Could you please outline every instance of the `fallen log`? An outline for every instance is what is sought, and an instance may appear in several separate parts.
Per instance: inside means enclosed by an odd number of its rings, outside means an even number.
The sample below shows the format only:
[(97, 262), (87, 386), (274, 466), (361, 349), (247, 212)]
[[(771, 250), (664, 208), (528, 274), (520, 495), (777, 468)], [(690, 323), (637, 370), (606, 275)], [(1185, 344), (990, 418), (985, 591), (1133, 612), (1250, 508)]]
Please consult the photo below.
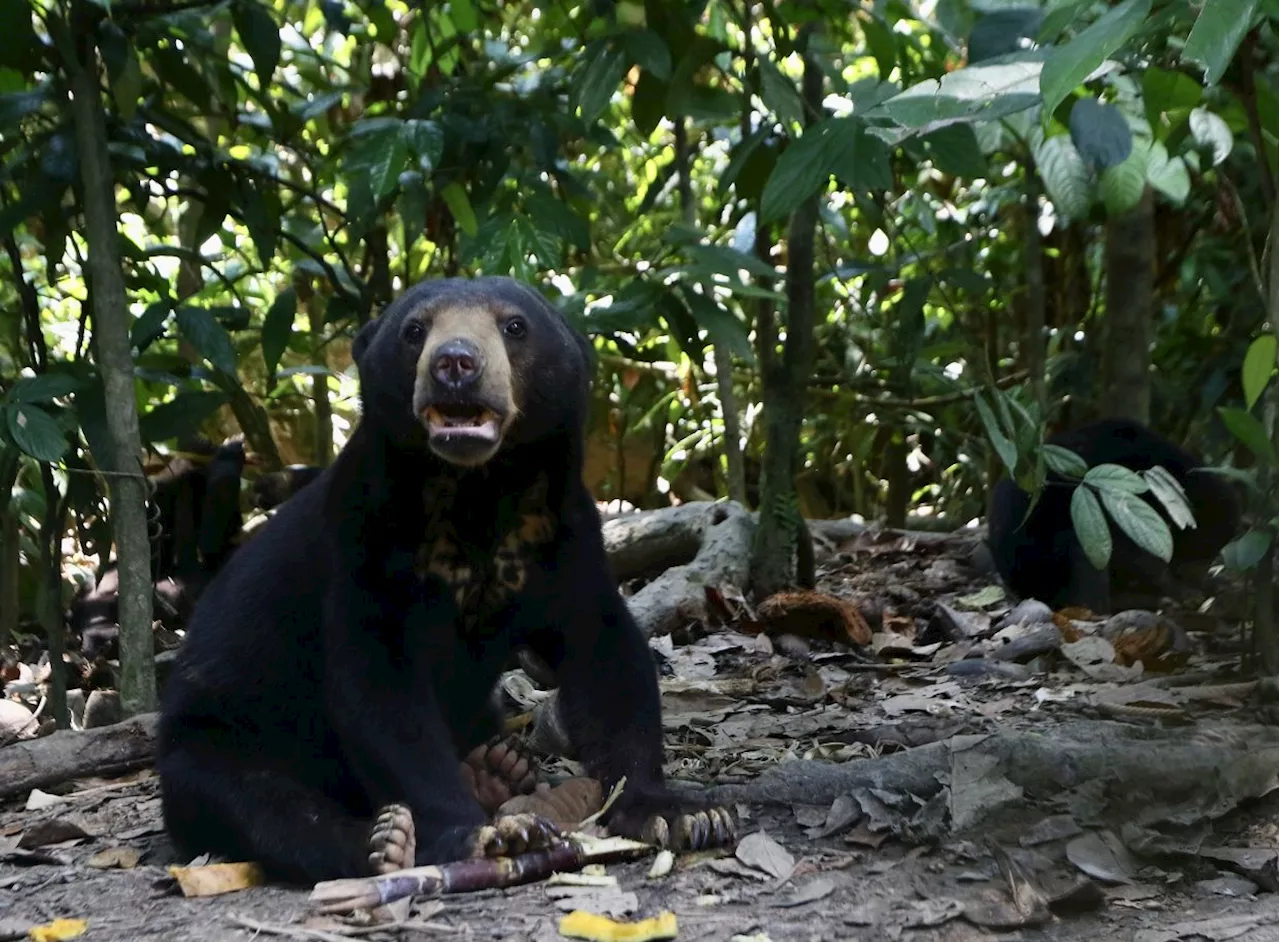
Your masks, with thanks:
[(158, 713), (146, 713), (117, 724), (81, 731), (61, 730), (42, 738), (12, 744), (0, 750), (0, 800), (25, 794), (34, 788), (43, 788), (83, 776), (108, 776), (128, 772), (148, 764), (153, 757), (158, 719)]

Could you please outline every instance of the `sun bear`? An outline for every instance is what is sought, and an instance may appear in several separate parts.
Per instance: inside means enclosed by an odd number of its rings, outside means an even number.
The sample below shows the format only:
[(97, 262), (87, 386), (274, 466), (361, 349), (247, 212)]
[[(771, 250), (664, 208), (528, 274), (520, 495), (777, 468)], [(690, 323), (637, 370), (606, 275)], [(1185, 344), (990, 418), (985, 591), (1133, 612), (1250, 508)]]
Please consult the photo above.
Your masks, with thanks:
[(543, 847), (559, 838), (555, 826), (530, 814), (488, 818), (461, 762), (501, 732), (489, 695), (513, 649), (528, 644), (557, 674), (562, 717), (585, 769), (608, 789), (625, 776), (625, 789), (605, 820), (613, 832), (697, 849), (732, 840), (734, 824), (727, 810), (675, 795), (663, 781), (659, 688), (648, 648), (610, 575), (597, 508), (581, 480), (591, 363), (591, 346), (536, 290), (507, 278), (429, 280), (410, 289), (358, 332), (353, 348), (361, 389), (362, 419), (333, 464), (279, 508), (254, 539), (242, 546), (204, 592), (162, 702), (158, 761), (165, 825), (179, 852), (258, 861), (274, 880), (308, 882)]
[[(1050, 471), (1042, 495), (1028, 518), (1031, 497), (1006, 476), (993, 488), (988, 519), (988, 543), (997, 570), (1013, 592), (1023, 598), (1036, 598), (1053, 607), (1084, 606), (1099, 614), (1111, 613), (1114, 593), (1177, 595), (1178, 586), (1171, 568), (1188, 582), (1213, 559), (1239, 528), (1240, 504), (1228, 480), (1203, 468), (1202, 461), (1134, 420), (1108, 419), (1048, 437), (1047, 442), (1076, 452), (1090, 467), (1111, 462), (1139, 472), (1160, 464), (1181, 482), (1196, 522), (1195, 528), (1182, 529), (1170, 524), (1175, 549), (1170, 565), (1138, 547), (1108, 519), (1113, 539), (1112, 559), (1104, 572), (1090, 564), (1075, 533), (1070, 511), (1074, 482)], [(1169, 523), (1169, 516), (1150, 492), (1141, 495)]]

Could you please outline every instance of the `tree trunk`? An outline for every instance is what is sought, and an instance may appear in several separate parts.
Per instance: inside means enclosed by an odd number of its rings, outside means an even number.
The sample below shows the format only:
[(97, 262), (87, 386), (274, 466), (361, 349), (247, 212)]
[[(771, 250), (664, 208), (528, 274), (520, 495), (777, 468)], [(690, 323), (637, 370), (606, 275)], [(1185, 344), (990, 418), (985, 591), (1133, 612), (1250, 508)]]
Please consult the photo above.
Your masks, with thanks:
[(905, 527), (908, 507), (910, 500), (910, 477), (907, 465), (908, 450), (905, 432), (898, 428), (893, 430), (883, 452), (884, 458), (883, 474), (887, 482), (887, 488), (884, 517), (886, 525), (892, 528), (901, 529)]
[(1033, 399), (1039, 409), (1041, 418), (1046, 416), (1045, 356), (1046, 298), (1042, 239), (1038, 228), (1039, 190), (1035, 171), (1029, 161), (1024, 170), (1027, 187), (1024, 218), (1024, 255), (1026, 278), (1027, 311), (1024, 341), (1026, 348), (1026, 362)]
[(9, 644), (18, 626), (20, 595), (20, 560), (19, 523), (16, 509), (12, 503), (10, 497), (19, 467), (16, 450), (8, 449), (0, 458), (0, 646)]
[(63, 659), (65, 647), (65, 631), (62, 612), (61, 577), (61, 540), (66, 524), (66, 502), (61, 500), (51, 468), (46, 462), (40, 465), (42, 486), (44, 491), (44, 514), (40, 534), (40, 560), (41, 576), (39, 618), (46, 635), (50, 670), (48, 701), (50, 711), (58, 728), (67, 728), (69, 724), (67, 701), (66, 666)]
[(111, 520), (119, 564), (120, 686), (121, 703), (126, 716), (155, 709), (156, 701), (152, 627), (152, 584), (146, 510), (147, 483), (139, 460), (141, 447), (136, 409), (126, 290), (120, 261), (115, 194), (98, 79), (99, 65), (92, 30), (93, 14), (84, 0), (78, 0), (73, 7), (78, 61), (67, 62), (71, 74), (72, 115), (76, 130), (83, 197), (93, 323), (93, 342), (105, 389), (106, 416), (112, 448), (108, 459)]
[(1150, 419), (1150, 379), (1155, 261), (1154, 204), (1152, 189), (1147, 187), (1138, 205), (1127, 214), (1108, 220), (1105, 247), (1106, 287), (1105, 338), (1102, 347), (1102, 383), (1100, 411), (1103, 416), (1130, 418), (1145, 423)]
[[(815, 357), (815, 312), (814, 255), (815, 233), (822, 195), (819, 191), (804, 201), (791, 217), (788, 235), (787, 299), (787, 335), (781, 363), (764, 372), (763, 416), (765, 425), (765, 444), (761, 478), (760, 521), (755, 535), (750, 571), (754, 595), (759, 600), (795, 584), (797, 543), (803, 523), (796, 500), (794, 477), (798, 470), (800, 435), (803, 420), (806, 388)], [(805, 49), (802, 91), (807, 127), (812, 127), (821, 117), (823, 78), (821, 66), (808, 49), (809, 25), (802, 29), (797, 47)], [(760, 338), (760, 343), (773, 345), (775, 336)]]

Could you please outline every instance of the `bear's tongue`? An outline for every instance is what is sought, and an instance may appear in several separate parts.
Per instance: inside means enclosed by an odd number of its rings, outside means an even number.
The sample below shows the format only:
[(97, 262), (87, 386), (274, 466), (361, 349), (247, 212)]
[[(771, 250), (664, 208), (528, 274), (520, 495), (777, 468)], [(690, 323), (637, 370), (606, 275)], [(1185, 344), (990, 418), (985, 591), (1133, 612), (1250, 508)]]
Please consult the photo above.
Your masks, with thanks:
[(425, 411), (429, 433), (433, 439), (438, 436), (480, 438), (490, 440), (497, 440), (499, 429), (498, 416), (490, 410), (479, 406), (449, 405), (429, 406)]

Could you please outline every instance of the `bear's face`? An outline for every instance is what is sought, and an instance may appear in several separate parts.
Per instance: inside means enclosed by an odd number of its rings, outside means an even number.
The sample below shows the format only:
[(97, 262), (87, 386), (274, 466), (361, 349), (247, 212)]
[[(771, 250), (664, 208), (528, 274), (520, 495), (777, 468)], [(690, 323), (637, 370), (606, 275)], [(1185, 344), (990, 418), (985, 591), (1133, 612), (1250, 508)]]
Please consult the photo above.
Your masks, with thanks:
[(390, 305), (380, 317), (363, 328), (352, 347), (359, 370), (366, 417), (380, 423), (401, 445), (424, 445), (439, 458), (460, 467), (477, 467), (487, 462), (506, 444), (534, 441), (555, 429), (580, 425), (586, 408), (589, 355), (585, 340), (535, 290), (506, 278), (453, 279), (419, 283)]

